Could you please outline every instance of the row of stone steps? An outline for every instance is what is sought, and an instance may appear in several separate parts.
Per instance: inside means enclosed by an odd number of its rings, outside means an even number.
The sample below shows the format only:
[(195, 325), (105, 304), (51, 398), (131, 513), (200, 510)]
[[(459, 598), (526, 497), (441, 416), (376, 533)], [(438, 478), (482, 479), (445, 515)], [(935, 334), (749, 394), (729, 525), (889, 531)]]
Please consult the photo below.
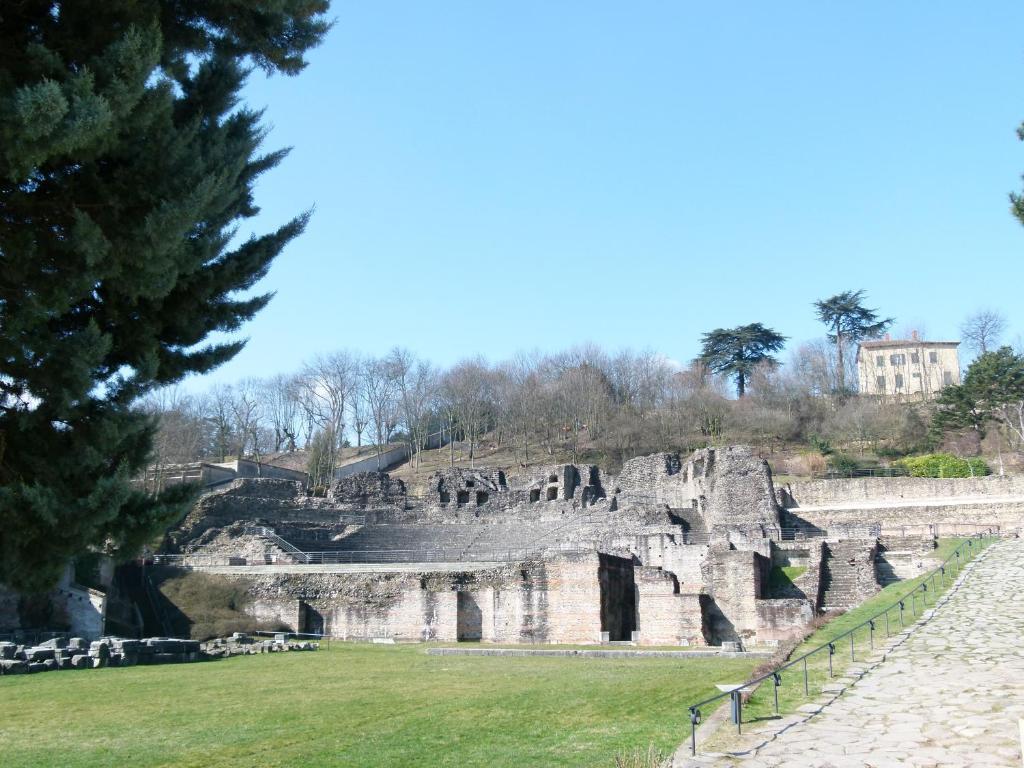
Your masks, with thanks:
[(848, 609), (857, 605), (878, 588), (875, 573), (875, 543), (865, 540), (844, 540), (826, 543), (822, 568), (822, 609), (826, 611)]

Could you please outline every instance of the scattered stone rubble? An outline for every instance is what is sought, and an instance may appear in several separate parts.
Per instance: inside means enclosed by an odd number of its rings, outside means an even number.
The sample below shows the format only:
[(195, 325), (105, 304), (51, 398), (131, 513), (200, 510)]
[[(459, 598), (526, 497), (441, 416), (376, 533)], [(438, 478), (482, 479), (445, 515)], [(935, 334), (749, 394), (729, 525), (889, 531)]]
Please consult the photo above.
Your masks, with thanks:
[(288, 642), (283, 634), (263, 641), (240, 632), (228, 638), (220, 638), (203, 643), (193, 640), (157, 637), (141, 639), (108, 637), (90, 642), (78, 637), (51, 639), (34, 646), (26, 646), (8, 642), (0, 642), (0, 675), (22, 674), (67, 669), (93, 669), (107, 667), (126, 667), (141, 664), (163, 664), (196, 662), (233, 656), (275, 652), (318, 650), (318, 644), (307, 642)]

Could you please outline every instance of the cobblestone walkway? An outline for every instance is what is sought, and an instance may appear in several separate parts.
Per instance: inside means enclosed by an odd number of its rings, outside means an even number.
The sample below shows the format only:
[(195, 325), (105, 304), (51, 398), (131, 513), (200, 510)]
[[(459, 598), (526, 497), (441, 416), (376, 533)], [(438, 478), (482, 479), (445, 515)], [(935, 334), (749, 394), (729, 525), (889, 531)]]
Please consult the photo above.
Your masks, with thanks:
[(1024, 538), (995, 543), (973, 565), (963, 582), (931, 616), (888, 651), (884, 659), (809, 720), (793, 724), (757, 750), (735, 757), (700, 760), (704, 764), (791, 768), (834, 768), (908, 766), (954, 768), (970, 766), (1022, 766), (1018, 718), (1024, 718)]

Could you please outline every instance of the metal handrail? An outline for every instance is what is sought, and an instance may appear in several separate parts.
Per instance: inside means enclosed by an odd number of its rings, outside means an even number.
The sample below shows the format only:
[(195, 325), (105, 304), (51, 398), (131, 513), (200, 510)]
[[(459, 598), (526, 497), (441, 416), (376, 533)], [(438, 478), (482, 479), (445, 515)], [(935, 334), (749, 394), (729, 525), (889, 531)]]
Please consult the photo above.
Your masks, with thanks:
[[(597, 550), (597, 542), (588, 545), (580, 544), (563, 544), (540, 549), (483, 550), (476, 552), (469, 559), (461, 549), (423, 550), (370, 550), (303, 552), (299, 555), (288, 554), (280, 556), (270, 555), (272, 562), (252, 562), (253, 558), (244, 554), (222, 553), (161, 554), (153, 555), (153, 562), (158, 565), (174, 565), (185, 568), (220, 567), (233, 567), (253, 565), (353, 564), (439, 562), (507, 562), (538, 558), (553, 552), (588, 552)], [(232, 559), (244, 561), (236, 564), (230, 563)], [(283, 558), (295, 558), (291, 563)]]
[[(696, 730), (701, 721), (701, 707), (727, 698), (731, 698), (732, 706), (731, 718), (737, 727), (737, 734), (742, 732), (742, 691), (769, 679), (773, 679), (775, 698), (775, 710), (779, 713), (778, 688), (781, 684), (781, 672), (803, 663), (805, 695), (809, 696), (807, 658), (826, 650), (829, 655), (829, 677), (833, 677), (832, 658), (836, 652), (836, 643), (846, 637), (850, 638), (851, 660), (855, 660), (854, 633), (867, 626), (872, 648), (875, 628), (875, 620), (884, 615), (887, 631), (889, 612), (898, 607), (902, 628), (905, 603), (909, 598), (916, 616), (916, 592), (922, 592), (922, 607), (927, 606), (928, 582), (932, 582), (932, 591), (935, 592), (934, 578), (938, 575), (944, 584), (946, 576), (946, 566), (955, 560), (958, 573), (962, 568), (981, 548), (980, 544), (986, 537), (982, 534), (976, 534), (959, 545), (945, 561), (926, 575), (920, 584), (904, 596), (863, 622), (806, 653), (781, 665), (762, 675), (747, 681), (733, 689), (702, 700), (688, 707), (691, 725), (691, 755), (696, 755)], [(966, 546), (967, 556), (961, 562), (961, 552)], [(975, 551), (973, 538), (979, 540), (979, 548)]]

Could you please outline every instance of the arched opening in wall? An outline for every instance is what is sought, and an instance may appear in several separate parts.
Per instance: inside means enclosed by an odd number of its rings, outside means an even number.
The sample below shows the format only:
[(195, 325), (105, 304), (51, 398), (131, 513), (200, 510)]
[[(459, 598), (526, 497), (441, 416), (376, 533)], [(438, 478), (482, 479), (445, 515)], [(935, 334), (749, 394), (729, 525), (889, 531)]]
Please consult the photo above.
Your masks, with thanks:
[(539, 502), (541, 493), (540, 489), (531, 489), (530, 492), (529, 499), (531, 503)]
[(466, 483), (466, 487), (468, 488), (472, 488), (476, 485), (474, 480), (467, 480)]
[(558, 478), (557, 474), (551, 474), (549, 477), (549, 482), (553, 483), (557, 483), (558, 482)]
[(479, 641), (482, 637), (482, 613), (476, 598), (472, 593), (460, 591), (457, 595), (457, 641)]
[(478, 491), (476, 495), (476, 501), (477, 507), (487, 503), (489, 499), (488, 493), (483, 491)]
[(558, 487), (549, 487), (547, 490), (546, 500), (551, 501), (557, 500), (558, 492)]
[(459, 491), (457, 495), (457, 504), (460, 506), (467, 505), (469, 502), (469, 491)]
[(307, 603), (303, 602), (300, 607), (298, 632), (313, 634), (324, 634), (324, 617), (317, 609)]
[(441, 490), (439, 495), (439, 499), (441, 504), (446, 504), (450, 502), (450, 493), (446, 490)]

